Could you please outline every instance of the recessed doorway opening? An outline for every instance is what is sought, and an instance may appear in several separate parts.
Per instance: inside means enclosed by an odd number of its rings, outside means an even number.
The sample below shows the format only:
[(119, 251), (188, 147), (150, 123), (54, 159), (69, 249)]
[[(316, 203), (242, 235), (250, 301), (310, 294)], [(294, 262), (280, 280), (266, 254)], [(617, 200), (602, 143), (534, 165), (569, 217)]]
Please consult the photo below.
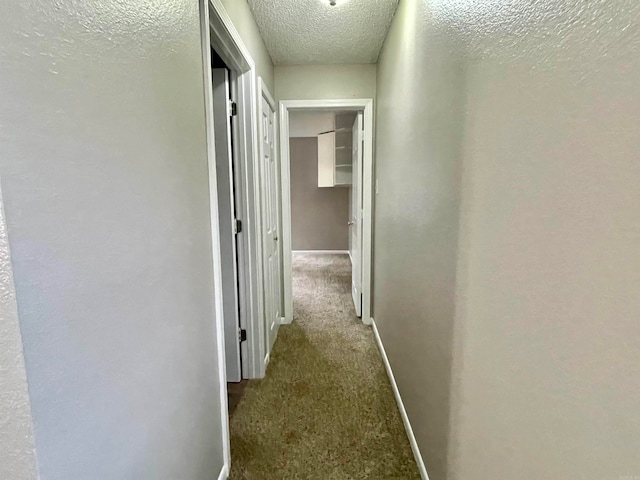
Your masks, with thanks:
[(301, 100), (280, 102), (283, 220), (283, 239), (285, 322), (291, 322), (293, 318), (293, 255), (346, 255), (351, 265), (351, 287), (354, 310), (363, 323), (369, 324), (371, 316), (371, 278), (372, 170), (372, 99), (358, 100)]

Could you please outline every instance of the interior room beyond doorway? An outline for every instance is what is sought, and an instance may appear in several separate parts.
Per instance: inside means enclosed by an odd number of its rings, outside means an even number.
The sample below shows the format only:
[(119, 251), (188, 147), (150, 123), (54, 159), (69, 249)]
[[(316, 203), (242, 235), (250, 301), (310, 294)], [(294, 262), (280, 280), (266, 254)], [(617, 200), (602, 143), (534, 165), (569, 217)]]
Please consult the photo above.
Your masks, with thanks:
[[(290, 141), (291, 205), (292, 251), (302, 251), (347, 253), (349, 246), (349, 238), (351, 175), (352, 162), (351, 155), (351, 128), (356, 117), (356, 112), (308, 111), (290, 113)], [(323, 136), (336, 130), (336, 126), (348, 127), (336, 136), (342, 148), (337, 150), (341, 164), (342, 184), (331, 187), (323, 187), (319, 185), (319, 169), (324, 168), (319, 162), (319, 142)], [(325, 157), (321, 160), (331, 163), (334, 159)]]
[(357, 315), (361, 316), (362, 297), (361, 293), (362, 277), (361, 263), (362, 241), (361, 215), (362, 207), (362, 111), (337, 110), (306, 110), (291, 112), (289, 118), (289, 149), (292, 252), (297, 255), (348, 255), (352, 267), (351, 284), (354, 307)]
[[(373, 99), (286, 100), (280, 101), (280, 130), (283, 220), (284, 322), (289, 323), (293, 320), (292, 269), (292, 252), (307, 251), (333, 253), (340, 252), (347, 253), (352, 267), (352, 287), (353, 301), (357, 316), (366, 324), (371, 324), (371, 294), (373, 155)], [(318, 243), (307, 249), (293, 248), (292, 228), (304, 233), (308, 231), (309, 222), (316, 220), (318, 216), (312, 208), (300, 209), (304, 202), (297, 198), (295, 207), (292, 200), (292, 189), (297, 178), (303, 178), (308, 188), (295, 191), (308, 199), (316, 195), (333, 195), (333, 217), (329, 215), (329, 225), (322, 229), (339, 242), (328, 247)], [(291, 148), (297, 160), (306, 164), (292, 166)], [(344, 211), (345, 195), (340, 189), (347, 190), (346, 199), (348, 213), (345, 222)], [(345, 251), (344, 232), (345, 223), (347, 230), (347, 247)], [(338, 193), (324, 194), (321, 190), (332, 190)], [(297, 140), (301, 138), (314, 139), (306, 142)], [(297, 234), (296, 245), (301, 237)]]

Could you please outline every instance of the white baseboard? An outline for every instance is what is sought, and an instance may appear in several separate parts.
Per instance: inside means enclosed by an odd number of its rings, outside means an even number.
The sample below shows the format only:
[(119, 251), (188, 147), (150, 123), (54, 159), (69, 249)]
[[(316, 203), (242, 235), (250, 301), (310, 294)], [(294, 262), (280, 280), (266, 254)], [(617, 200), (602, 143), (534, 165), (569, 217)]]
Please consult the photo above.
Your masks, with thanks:
[(309, 254), (349, 254), (349, 250), (293, 250), (292, 253)]
[(218, 480), (227, 480), (229, 476), (229, 465), (226, 463), (225, 463), (218, 477)]
[(375, 321), (372, 317), (370, 321), (372, 326), (376, 341), (382, 357), (399, 409), (405, 428), (418, 468), (418, 469), (423, 480), (430, 480), (421, 454), (408, 417), (392, 370), (376, 325)]

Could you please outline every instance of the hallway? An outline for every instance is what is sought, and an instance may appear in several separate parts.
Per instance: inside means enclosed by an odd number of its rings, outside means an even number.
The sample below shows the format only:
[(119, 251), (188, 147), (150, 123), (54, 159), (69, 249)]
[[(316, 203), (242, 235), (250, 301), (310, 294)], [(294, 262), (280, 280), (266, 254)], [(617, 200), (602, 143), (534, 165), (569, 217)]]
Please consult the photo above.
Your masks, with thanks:
[(250, 382), (230, 422), (232, 466), (231, 479), (290, 479), (416, 479), (420, 478), (382, 361), (371, 330), (355, 316), (350, 290), (351, 266), (347, 255), (314, 255), (293, 253), (294, 323), (281, 327), (265, 379)]
[(640, 480), (640, 59), (640, 0), (170, 0), (154, 1), (1, 1), (0, 7), (0, 480), (224, 480), (229, 479)]

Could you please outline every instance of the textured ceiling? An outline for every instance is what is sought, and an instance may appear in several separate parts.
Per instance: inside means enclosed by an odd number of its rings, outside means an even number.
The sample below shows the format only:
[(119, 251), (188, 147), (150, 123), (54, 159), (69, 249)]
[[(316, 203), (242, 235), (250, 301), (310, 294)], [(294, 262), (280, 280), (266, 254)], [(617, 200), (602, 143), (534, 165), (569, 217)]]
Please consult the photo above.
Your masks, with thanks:
[(396, 9), (399, 0), (337, 0), (337, 6), (329, 6), (329, 0), (247, 0), (275, 65), (310, 64), (363, 63), (375, 63)]

